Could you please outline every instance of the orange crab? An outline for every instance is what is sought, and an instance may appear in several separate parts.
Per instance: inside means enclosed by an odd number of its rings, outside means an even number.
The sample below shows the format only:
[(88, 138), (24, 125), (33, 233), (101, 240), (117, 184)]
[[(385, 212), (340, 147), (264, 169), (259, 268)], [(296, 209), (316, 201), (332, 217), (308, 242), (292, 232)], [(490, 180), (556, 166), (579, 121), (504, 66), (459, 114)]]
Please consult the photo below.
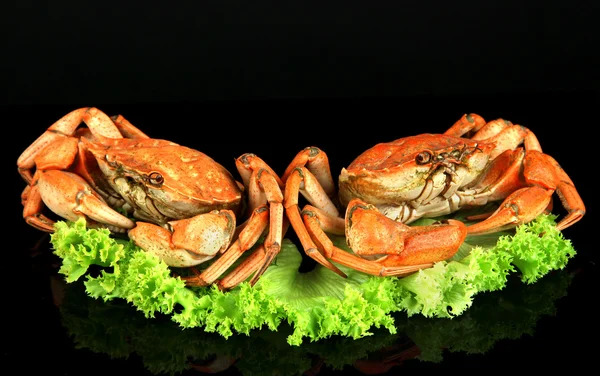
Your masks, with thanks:
[[(244, 154), (235, 161), (244, 184), (237, 182), (223, 166), (199, 151), (165, 140), (151, 139), (122, 116), (110, 117), (96, 108), (81, 108), (70, 112), (52, 125), (19, 156), (17, 163), (19, 172), (27, 184), (22, 194), (23, 216), (28, 224), (42, 231), (54, 232), (54, 221), (43, 214), (45, 206), (61, 218), (73, 221), (83, 217), (89, 227), (104, 227), (116, 233), (126, 233), (141, 248), (157, 255), (169, 265), (177, 267), (192, 267), (223, 254), (201, 273), (186, 279), (190, 285), (207, 285), (214, 282), (247, 250), (256, 244), (261, 235), (267, 234), (265, 240), (245, 262), (219, 281), (219, 286), (224, 289), (232, 288), (255, 272), (252, 283), (256, 282), (270, 261), (269, 255), (279, 252), (283, 229), (282, 182), (275, 172), (254, 154)], [(244, 217), (244, 193), (248, 193), (247, 219), (238, 225), (239, 219)]]
[[(529, 129), (502, 119), (487, 122), (477, 114), (466, 114), (443, 134), (422, 134), (375, 145), (356, 158), (339, 176), (339, 191), (337, 197), (326, 154), (317, 147), (309, 147), (298, 153), (281, 178), (285, 182), (284, 205), (291, 224), (308, 256), (344, 277), (346, 275), (329, 260), (363, 272), (383, 276), (402, 276), (431, 266), (436, 262), (451, 258), (468, 235), (484, 234), (509, 229), (532, 220), (552, 207), (552, 195), (556, 192), (567, 213), (556, 226), (562, 230), (574, 224), (585, 215), (585, 206), (572, 181), (555, 159), (543, 152), (537, 138)], [(443, 216), (461, 209), (501, 201), (498, 210), (473, 218), (480, 221), (468, 227), (460, 221), (447, 220), (427, 226), (408, 226), (418, 218)], [(352, 253), (336, 248), (325, 233), (344, 235)], [(301, 193), (309, 203), (301, 212), (297, 202)], [(345, 217), (340, 219), (338, 207), (345, 208)]]

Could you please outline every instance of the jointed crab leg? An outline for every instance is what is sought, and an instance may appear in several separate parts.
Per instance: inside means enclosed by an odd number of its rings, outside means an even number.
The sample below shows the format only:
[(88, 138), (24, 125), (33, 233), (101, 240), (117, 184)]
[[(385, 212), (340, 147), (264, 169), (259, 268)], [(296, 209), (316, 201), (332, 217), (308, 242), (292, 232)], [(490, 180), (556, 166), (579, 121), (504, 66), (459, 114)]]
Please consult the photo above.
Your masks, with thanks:
[(473, 114), (465, 115), (456, 123), (443, 134), (458, 137), (459, 137), (471, 131), (477, 132), (469, 139), (483, 141), (489, 143), (495, 143), (496, 146), (490, 154), (490, 159), (493, 159), (506, 150), (515, 150), (519, 145), (524, 144), (526, 150), (537, 150), (541, 151), (541, 146), (535, 134), (526, 128), (520, 125), (516, 125), (509, 121), (502, 119), (497, 119), (486, 123), (479, 115)]
[[(556, 191), (568, 213), (557, 225), (558, 230), (562, 230), (577, 222), (585, 213), (585, 207), (572, 181), (554, 158), (542, 152), (542, 148), (535, 134), (525, 127), (500, 119), (485, 124), (471, 139), (497, 144), (490, 154), (493, 160), (492, 164), (477, 186), (486, 187), (484, 195), (489, 195), (488, 200), (505, 199), (498, 209), (484, 220), (468, 227), (469, 234), (482, 234), (499, 231), (529, 222), (552, 206), (552, 194)], [(461, 135), (454, 126), (445, 133)], [(514, 187), (520, 185), (524, 187), (514, 191)], [(465, 127), (459, 130), (466, 132), (470, 131)], [(519, 148), (522, 143), (525, 148)]]
[(267, 253), (263, 244), (259, 244), (256, 248), (241, 264), (223, 278), (217, 281), (217, 286), (223, 291), (231, 289), (247, 279), (251, 274), (265, 264), (264, 260), (267, 258)]
[[(469, 234), (483, 234), (498, 231), (531, 221), (540, 214), (547, 210), (552, 204), (552, 195), (555, 191), (559, 196), (568, 214), (558, 222), (557, 229), (562, 230), (572, 225), (582, 218), (585, 213), (585, 206), (572, 181), (565, 172), (552, 157), (535, 150), (530, 150), (524, 156), (522, 151), (517, 159), (513, 157), (515, 166), (520, 166), (523, 158), (523, 174), (526, 186), (508, 194), (508, 187), (500, 184), (491, 187), (491, 191), (500, 197), (508, 195), (498, 209), (486, 219), (468, 227)], [(488, 174), (493, 175), (497, 170), (508, 171), (507, 177), (510, 177), (510, 171), (515, 170), (512, 174), (518, 174), (517, 168), (503, 164), (502, 154), (494, 163)], [(512, 156), (520, 151), (505, 151)]]
[[(105, 114), (96, 108), (88, 107), (74, 110), (61, 118), (53, 124), (21, 154), (17, 161), (19, 172), (25, 181), (29, 183), (33, 178), (31, 170), (36, 166), (36, 158), (48, 145), (53, 144), (55, 145), (53, 152), (55, 163), (72, 163), (76, 154), (77, 146), (77, 138), (72, 137), (79, 126), (83, 122), (95, 133), (108, 138), (121, 138), (123, 137), (115, 123)], [(67, 143), (70, 147), (63, 148), (59, 147), (59, 139), (63, 143)], [(63, 160), (66, 153), (71, 157)], [(38, 164), (38, 169), (46, 168), (47, 166), (40, 167)]]
[[(303, 223), (298, 205), (298, 192), (302, 192), (300, 186), (303, 182), (303, 178), (307, 176), (311, 176), (310, 172), (304, 168), (299, 168), (291, 175), (286, 184), (285, 195), (285, 199), (286, 211), (288, 218), (298, 237), (306, 254), (323, 266), (335, 272), (342, 277), (346, 278), (348, 276), (336, 266), (329, 261), (331, 254), (323, 254), (319, 251), (327, 251), (327, 249), (317, 247)], [(317, 190), (318, 185), (311, 185), (312, 189)], [(323, 191), (320, 198), (327, 197)], [(309, 198), (308, 201), (314, 204)]]
[(265, 169), (260, 169), (257, 173), (257, 180), (263, 189), (266, 198), (269, 204), (269, 212), (270, 222), (269, 231), (265, 240), (264, 245), (266, 252), (265, 258), (251, 280), (249, 284), (254, 285), (269, 266), (280, 251), (284, 230), (284, 220), (283, 195), (280, 188), (274, 176)]
[(255, 155), (250, 153), (245, 153), (236, 160), (236, 166), (241, 176), (245, 186), (248, 187), (249, 207), (252, 210), (261, 205), (268, 203), (269, 209), (269, 230), (264, 242), (264, 247), (266, 254), (262, 263), (256, 271), (250, 282), (253, 286), (265, 271), (279, 252), (284, 234), (287, 228), (287, 223), (284, 217), (283, 198), (282, 190), (283, 184), (281, 180), (275, 172), (261, 159)]
[(290, 166), (286, 171), (285, 178), (285, 207), (287, 216), (299, 239), (306, 254), (319, 263), (343, 277), (348, 277), (339, 268), (329, 261), (331, 254), (322, 254), (320, 250), (327, 252), (331, 248), (318, 248), (311, 238), (301, 218), (298, 203), (298, 197), (300, 193), (313, 205), (324, 211), (333, 217), (338, 217), (338, 211), (328, 194), (320, 182), (311, 171), (314, 169), (319, 175), (322, 181), (328, 181), (330, 178), (329, 167), (325, 169), (322, 163), (310, 164), (307, 163), (308, 168), (295, 163), (305, 163), (311, 159), (307, 156), (314, 157), (319, 157), (318, 161), (326, 164), (326, 155), (317, 148), (307, 148), (300, 153), (301, 157), (296, 157)]
[[(275, 181), (279, 189), (283, 189), (283, 182), (271, 167), (268, 165), (260, 158), (254, 154), (250, 153), (245, 153), (235, 160), (236, 167), (242, 179), (244, 185), (248, 190), (248, 203), (250, 210), (252, 210), (268, 201), (267, 200), (264, 191), (265, 188), (259, 186), (256, 173), (261, 170), (264, 170), (269, 173)], [(275, 187), (267, 187), (267, 189), (271, 189)]]
[(23, 217), (28, 224), (39, 230), (46, 232), (53, 232), (54, 221), (45, 216), (42, 212), (44, 206), (38, 187), (28, 185), (23, 191), (21, 195), (21, 200), (23, 207)]
[[(330, 169), (328, 156), (317, 147), (307, 147), (296, 155), (292, 161), (288, 166), (282, 177), (282, 181), (286, 182), (291, 174), (293, 174), (295, 169), (298, 167), (305, 167), (312, 173), (327, 196), (332, 200), (335, 195), (335, 184)], [(337, 213), (337, 209), (334, 208), (330, 210), (335, 210)]]
[(472, 113), (463, 115), (454, 125), (447, 130), (444, 134), (452, 136), (459, 137), (471, 131), (475, 132), (481, 129), (486, 123), (484, 119), (480, 116), (476, 114)]
[[(520, 145), (524, 145), (525, 151), (530, 151), (534, 150), (542, 152), (541, 146), (535, 134), (525, 127), (502, 121), (503, 127), (493, 127), (499, 132), (485, 139), (485, 142), (489, 143), (493, 143), (497, 146), (490, 152), (490, 158), (493, 159), (507, 150), (516, 150)], [(485, 126), (480, 132), (476, 133), (474, 137), (478, 136), (481, 131), (486, 131)]]
[(111, 119), (117, 127), (123, 137), (133, 139), (145, 139), (150, 137), (135, 126), (121, 115), (110, 116)]

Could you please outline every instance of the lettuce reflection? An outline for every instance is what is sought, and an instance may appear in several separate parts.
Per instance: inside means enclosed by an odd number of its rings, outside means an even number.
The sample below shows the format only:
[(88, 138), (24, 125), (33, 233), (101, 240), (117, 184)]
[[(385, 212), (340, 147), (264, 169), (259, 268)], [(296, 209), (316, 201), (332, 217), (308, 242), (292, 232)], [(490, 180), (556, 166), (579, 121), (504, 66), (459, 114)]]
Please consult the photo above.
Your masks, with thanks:
[(88, 297), (81, 282), (65, 284), (60, 276), (52, 277), (52, 290), (61, 314), (62, 323), (77, 348), (105, 354), (112, 359), (127, 358), (135, 354), (151, 373), (176, 375), (185, 372), (214, 373), (232, 369), (244, 375), (314, 375), (326, 369), (337, 371), (351, 367), (365, 374), (382, 374), (407, 362), (442, 362), (445, 352), (463, 352), (467, 354), (482, 354), (491, 350), (499, 340), (514, 340), (526, 335), (534, 335), (536, 323), (543, 317), (556, 315), (555, 302), (565, 295), (573, 277), (569, 270), (551, 272), (534, 284), (524, 284), (515, 277), (509, 280), (505, 289), (477, 296), (471, 308), (461, 316), (451, 319), (426, 318), (418, 315), (409, 317), (401, 313), (393, 314), (398, 332), (392, 335), (387, 329), (372, 330), (374, 335), (359, 339), (338, 336), (313, 342), (307, 340), (300, 346), (289, 346), (287, 338), (293, 330), (289, 325), (281, 325), (276, 332), (268, 330), (254, 330), (248, 335), (235, 335), (227, 339), (216, 333), (209, 333), (199, 328), (182, 329), (166, 315), (150, 320), (125, 301), (119, 299), (106, 302)]

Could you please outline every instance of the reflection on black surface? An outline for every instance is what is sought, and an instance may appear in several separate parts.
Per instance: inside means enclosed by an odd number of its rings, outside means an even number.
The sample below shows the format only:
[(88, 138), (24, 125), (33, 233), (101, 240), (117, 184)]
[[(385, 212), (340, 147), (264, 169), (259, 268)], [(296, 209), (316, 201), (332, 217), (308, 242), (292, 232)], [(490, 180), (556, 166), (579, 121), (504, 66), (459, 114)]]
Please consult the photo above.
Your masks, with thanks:
[(345, 337), (337, 337), (315, 342), (306, 342), (301, 346), (289, 346), (285, 340), (293, 329), (283, 324), (276, 333), (267, 329), (251, 332), (251, 336), (235, 335), (226, 340), (218, 334), (205, 332), (201, 329), (182, 329), (167, 316), (148, 319), (127, 302), (120, 299), (106, 302), (88, 297), (82, 282), (66, 284), (60, 274), (51, 275), (52, 294), (59, 309), (62, 324), (76, 348), (106, 355), (112, 359), (125, 359), (136, 356), (152, 374), (215, 373), (224, 371), (245, 375), (314, 375), (331, 371), (351, 370), (363, 374), (382, 374), (409, 362), (427, 366), (441, 362), (445, 354), (459, 352), (470, 354), (482, 354), (492, 349), (499, 340), (516, 340), (525, 335), (533, 335), (538, 319), (556, 314), (556, 301), (566, 294), (573, 277), (572, 272), (565, 270), (553, 272), (531, 285), (524, 284), (516, 278), (510, 279), (505, 290), (478, 295), (472, 307), (459, 317), (452, 319), (428, 319), (422, 316), (407, 317), (401, 313), (394, 316), (398, 332), (392, 335), (386, 330), (373, 329), (375, 335), (357, 340)]

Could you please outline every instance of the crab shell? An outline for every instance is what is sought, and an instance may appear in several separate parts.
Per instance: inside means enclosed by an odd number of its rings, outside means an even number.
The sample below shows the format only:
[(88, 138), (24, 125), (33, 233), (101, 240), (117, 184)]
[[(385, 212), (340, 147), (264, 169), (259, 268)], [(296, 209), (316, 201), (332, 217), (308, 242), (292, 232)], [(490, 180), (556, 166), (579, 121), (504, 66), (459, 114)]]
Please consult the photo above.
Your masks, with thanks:
[(84, 140), (87, 149), (93, 154), (104, 177), (115, 191), (126, 201), (133, 211), (134, 217), (160, 224), (164, 224), (170, 220), (188, 218), (198, 214), (205, 213), (215, 210), (227, 209), (237, 212), (242, 203), (242, 189), (228, 170), (203, 153), (168, 141), (155, 139), (141, 140), (117, 139), (111, 144), (99, 144)]
[(494, 147), (494, 143), (484, 143), (462, 138), (437, 134), (422, 134), (396, 140), (391, 142), (378, 144), (367, 150), (355, 159), (347, 168), (343, 168), (339, 177), (339, 193), (340, 203), (345, 206), (354, 198), (359, 198), (374, 205), (398, 205), (422, 198), (425, 192), (428, 199), (450, 193), (450, 186), (454, 192), (458, 188), (464, 187), (475, 180), (487, 166), (489, 159), (489, 153)]

